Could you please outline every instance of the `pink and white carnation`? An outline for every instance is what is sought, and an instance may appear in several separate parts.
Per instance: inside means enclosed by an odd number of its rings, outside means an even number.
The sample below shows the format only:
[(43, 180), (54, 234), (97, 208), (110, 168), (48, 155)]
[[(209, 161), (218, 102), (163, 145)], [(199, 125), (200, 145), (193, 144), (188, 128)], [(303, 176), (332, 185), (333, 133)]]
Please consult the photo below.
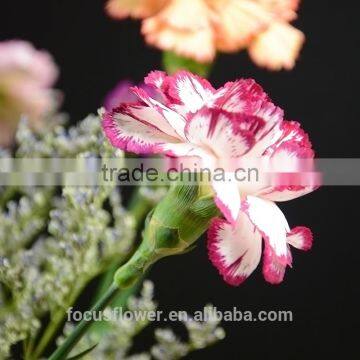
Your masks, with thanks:
[(29, 42), (14, 40), (9, 41), (0, 42), (0, 145), (6, 146), (11, 144), (19, 120), (21, 116), (27, 117), (31, 125), (35, 128), (40, 127), (44, 116), (52, 110), (53, 110), (56, 104), (56, 98), (55, 93), (51, 88), (58, 76), (58, 70), (51, 56), (46, 52), (36, 50)]
[[(232, 162), (247, 160), (264, 160), (292, 164), (298, 160), (313, 159), (314, 153), (307, 135), (296, 122), (284, 120), (284, 112), (274, 104), (263, 90), (253, 79), (242, 79), (227, 83), (217, 90), (206, 80), (185, 71), (181, 71), (172, 76), (167, 76), (164, 72), (156, 71), (150, 73), (145, 79), (145, 84), (158, 90), (160, 99), (155, 99), (142, 89), (135, 87), (131, 90), (138, 98), (137, 102), (124, 103), (113, 109), (102, 114), (103, 128), (112, 145), (123, 150), (140, 154), (161, 154), (174, 157), (195, 157), (201, 159), (202, 163), (213, 169), (220, 167), (225, 168), (228, 176), (232, 177)], [(208, 248), (210, 260), (216, 266), (226, 282), (235, 286), (240, 284), (257, 268), (263, 252), (263, 275), (268, 282), (276, 284), (283, 280), (286, 267), (292, 264), (290, 245), (299, 249), (306, 250), (311, 248), (313, 236), (310, 230), (302, 226), (290, 229), (288, 222), (276, 203), (297, 198), (315, 190), (315, 185), (299, 184), (285, 184), (244, 183), (236, 181), (212, 181), (212, 186), (215, 202), (224, 217), (214, 219), (208, 231)]]

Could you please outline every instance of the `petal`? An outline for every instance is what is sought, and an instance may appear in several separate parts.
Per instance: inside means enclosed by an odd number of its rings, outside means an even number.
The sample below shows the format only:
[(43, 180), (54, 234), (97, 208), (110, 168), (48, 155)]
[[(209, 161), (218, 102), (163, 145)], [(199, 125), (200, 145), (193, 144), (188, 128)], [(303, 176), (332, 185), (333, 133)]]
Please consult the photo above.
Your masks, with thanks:
[(256, 107), (258, 102), (268, 101), (268, 96), (263, 90), (261, 86), (257, 84), (254, 80), (250, 79), (241, 79), (234, 82), (230, 82), (226, 83), (223, 87), (217, 90), (217, 98), (216, 105), (221, 108), (227, 111), (232, 112), (244, 112), (252, 115), (256, 115)]
[(165, 80), (167, 77), (166, 73), (162, 71), (152, 71), (145, 77), (144, 82), (147, 85), (153, 86), (158, 89), (161, 90), (163, 89), (163, 85)]
[(174, 75), (168, 77), (168, 93), (173, 99), (177, 100), (180, 104), (184, 105), (187, 111), (194, 113), (200, 109), (205, 105), (211, 105), (213, 101), (214, 97), (215, 90), (207, 80), (200, 77), (189, 72), (185, 71), (179, 71)]
[[(238, 128), (235, 120), (236, 116), (221, 110), (215, 109), (210, 109), (205, 107), (199, 111), (188, 121), (185, 131), (187, 139), (190, 143), (202, 149), (212, 156), (213, 162), (204, 165), (209, 165), (210, 170), (214, 172), (212, 185), (216, 195), (215, 202), (228, 221), (234, 223), (238, 216), (240, 209), (240, 195), (238, 187), (238, 183), (231, 172), (232, 159), (239, 157), (249, 149), (251, 140), (248, 135)], [(223, 170), (219, 177), (215, 177), (216, 167)]]
[(296, 248), (299, 249), (306, 251), (311, 249), (313, 242), (313, 235), (310, 229), (306, 227), (300, 226), (292, 229), (290, 233), (287, 234), (287, 242)]
[(285, 186), (283, 187), (276, 187), (266, 191), (262, 191), (257, 195), (263, 198), (271, 201), (280, 202), (289, 201), (303, 196), (308, 194), (316, 190), (317, 186)]
[(254, 1), (242, 0), (226, 0), (224, 1), (210, 0), (210, 5), (213, 9), (215, 18), (214, 22), (217, 48), (222, 51), (233, 52), (238, 50), (247, 46), (252, 37), (261, 31), (264, 30), (271, 20), (271, 14), (265, 9)]
[(283, 281), (286, 266), (291, 265), (291, 255), (287, 241), (287, 234), (290, 232), (288, 224), (281, 210), (277, 207), (275, 203), (252, 196), (247, 196), (246, 201), (243, 207), (245, 212), (247, 213), (251, 221), (262, 235), (264, 242), (263, 273), (265, 280), (273, 284), (277, 284)]
[[(144, 78), (144, 83), (148, 86), (154, 87), (157, 91), (159, 91), (163, 98), (163, 101), (161, 101), (163, 104), (171, 108), (173, 108), (175, 104), (179, 104), (178, 100), (174, 99), (169, 93), (169, 84), (171, 81), (172, 77), (167, 75), (165, 72), (161, 71), (152, 71)], [(181, 115), (185, 115), (181, 112), (180, 113)]]
[(272, 249), (275, 254), (283, 264), (287, 264), (287, 255), (288, 253), (286, 236), (290, 229), (286, 219), (281, 210), (277, 207), (275, 203), (267, 200), (252, 196), (246, 196), (246, 205), (245, 210), (253, 224), (254, 224), (261, 233), (264, 239)]
[[(207, 153), (204, 149), (202, 149), (197, 146), (190, 143), (168, 143), (160, 146), (163, 152), (170, 156), (179, 158), (184, 157), (196, 157), (201, 159), (203, 167), (208, 165), (211, 161), (211, 154)], [(177, 159), (180, 164), (182, 163), (182, 159)]]
[(259, 263), (261, 256), (261, 235), (243, 212), (239, 217), (235, 227), (224, 220), (219, 218), (213, 220), (208, 232), (208, 240), (207, 244), (209, 257), (214, 266), (218, 269), (226, 282), (234, 286), (238, 286), (255, 270)]
[(253, 79), (242, 79), (237, 81), (228, 83), (217, 91), (216, 95), (216, 106), (224, 110), (234, 113), (242, 113), (260, 118), (264, 122), (263, 126), (259, 126), (254, 133), (254, 137), (258, 141), (262, 139), (283, 120), (283, 112), (280, 108), (275, 106), (271, 101), (260, 85), (258, 85)]
[[(282, 145), (289, 144), (294, 144), (298, 145), (302, 148), (307, 149), (311, 149), (312, 145), (307, 134), (301, 127), (299, 123), (294, 121), (283, 121), (280, 127), (281, 135), (279, 138), (274, 144), (271, 150), (273, 152)], [(308, 157), (313, 157), (313, 153), (312, 156), (305, 156)]]
[[(132, 114), (133, 108), (127, 105), (120, 107), (111, 112), (105, 112), (102, 117), (102, 125), (105, 133), (112, 145), (126, 151), (133, 152), (138, 154), (149, 153), (157, 153), (161, 151), (159, 146), (168, 143), (177, 143), (179, 140), (166, 134), (153, 125), (136, 117)], [(149, 112), (149, 117), (146, 116), (146, 111), (143, 107), (142, 111), (145, 118), (151, 119), (153, 113), (151, 108), (147, 108)]]
[(257, 142), (256, 140), (253, 147), (252, 147), (247, 155), (248, 157), (257, 158), (263, 156), (266, 151), (270, 147), (275, 143), (276, 143), (281, 136), (282, 132), (280, 129), (280, 123), (267, 123), (259, 132)]
[(298, 57), (303, 44), (305, 40), (304, 34), (287, 23), (278, 22), (274, 22), (267, 30), (256, 37), (249, 47), (249, 53), (254, 62), (259, 66), (265, 67), (271, 70), (280, 70), (283, 68), (290, 71), (295, 65), (296, 60)]
[(264, 238), (264, 243), (265, 243), (264, 247), (263, 262), (263, 275), (266, 281), (272, 284), (278, 284), (282, 282), (284, 278), (286, 267), (291, 265), (292, 258), (291, 257), (291, 253), (287, 245), (287, 254), (285, 259), (276, 255), (274, 248), (270, 245), (268, 240)]
[(187, 1), (179, 0), (171, 0), (167, 1), (167, 5), (158, 15), (162, 22), (166, 23), (167, 25), (177, 29), (182, 29), (188, 31), (193, 31), (201, 29), (210, 25), (209, 16), (210, 14), (206, 5), (203, 0), (192, 0), (191, 2)]
[(159, 112), (155, 108), (147, 106), (143, 106), (127, 105), (127, 109), (131, 115), (135, 118), (139, 119), (141, 121), (142, 119), (148, 123), (156, 127), (160, 130), (166, 134), (180, 139), (179, 135), (177, 133), (168, 120), (170, 117), (165, 117)]
[(252, 139), (247, 133), (239, 128), (236, 121), (237, 115), (227, 113), (226, 111), (204, 107), (190, 118), (186, 125), (185, 132), (187, 140), (192, 143), (210, 150), (216, 158), (222, 161), (226, 161), (230, 159), (239, 157), (245, 153), (250, 147), (252, 143)]
[(108, 0), (106, 7), (107, 13), (114, 18), (121, 19), (125, 18), (129, 16), (136, 18), (143, 18), (151, 16), (159, 11), (165, 4), (167, 0)]
[(209, 62), (215, 57), (215, 48), (213, 38), (213, 34), (210, 22), (208, 9), (203, 0), (194, 0), (190, 1), (176, 0), (171, 0), (163, 10), (155, 16), (154, 16), (143, 21), (142, 31), (147, 42), (164, 50), (171, 50), (182, 56), (189, 57), (201, 62)]
[(257, 0), (259, 4), (260, 4), (269, 11), (277, 17), (286, 21), (291, 21), (296, 20), (297, 16), (296, 12), (299, 6), (300, 0)]
[(270, 163), (273, 171), (276, 176), (273, 180), (276, 185), (261, 191), (258, 195), (264, 198), (274, 201), (288, 201), (305, 195), (313, 191), (318, 188), (319, 182), (317, 175), (314, 171), (314, 151), (306, 133), (301, 128), (299, 124), (295, 122), (284, 121), (280, 126), (281, 135), (275, 143), (267, 149), (266, 153), (270, 158)]
[(236, 221), (240, 212), (241, 204), (241, 199), (239, 190), (238, 185), (234, 178), (231, 177), (232, 174), (227, 174), (227, 179), (224, 181), (212, 181), (212, 186), (215, 193), (215, 197), (214, 199), (215, 203), (226, 219), (233, 225)]
[(186, 138), (184, 132), (185, 124), (185, 119), (179, 114), (169, 108), (158, 101), (152, 98), (142, 89), (135, 87), (131, 89), (137, 96), (151, 108), (157, 111), (167, 122), (173, 130), (169, 132), (173, 134), (176, 133), (176, 136), (182, 139)]

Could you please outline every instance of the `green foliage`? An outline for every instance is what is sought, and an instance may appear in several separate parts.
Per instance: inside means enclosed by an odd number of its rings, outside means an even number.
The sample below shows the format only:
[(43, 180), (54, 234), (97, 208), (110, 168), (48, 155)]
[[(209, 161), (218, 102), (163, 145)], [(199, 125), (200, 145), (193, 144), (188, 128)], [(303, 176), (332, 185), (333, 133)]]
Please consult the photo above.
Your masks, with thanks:
[(172, 74), (179, 70), (186, 70), (199, 75), (200, 76), (205, 78), (209, 76), (212, 66), (212, 63), (199, 63), (191, 59), (182, 57), (174, 53), (166, 50), (163, 54), (163, 67), (168, 74)]

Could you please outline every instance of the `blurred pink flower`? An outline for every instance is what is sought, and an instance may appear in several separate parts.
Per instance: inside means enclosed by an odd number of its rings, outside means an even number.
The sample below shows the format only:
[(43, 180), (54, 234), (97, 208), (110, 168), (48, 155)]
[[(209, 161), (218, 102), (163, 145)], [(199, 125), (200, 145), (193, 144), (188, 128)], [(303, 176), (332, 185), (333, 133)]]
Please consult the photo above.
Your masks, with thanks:
[(147, 42), (163, 50), (171, 50), (182, 56), (192, 58), (200, 62), (209, 62), (213, 61), (217, 51), (234, 52), (248, 48), (251, 57), (256, 64), (273, 70), (288, 69), (293, 68), (305, 38), (302, 32), (288, 24), (298, 17), (296, 13), (300, 0), (193, 0), (189, 1), (179, 0), (108, 0), (107, 11), (112, 17), (120, 19), (129, 17), (144, 19), (142, 25), (142, 31)]
[(300, 226), (290, 229), (286, 219), (276, 203), (294, 199), (314, 191), (316, 186), (311, 183), (291, 185), (258, 181), (240, 182), (233, 179), (234, 171), (231, 164), (250, 160), (263, 161), (267, 164), (274, 163), (295, 165), (306, 159), (313, 165), (314, 152), (308, 136), (297, 122), (284, 120), (284, 111), (275, 105), (264, 91), (253, 79), (242, 79), (227, 83), (217, 90), (206, 80), (183, 70), (170, 77), (158, 70), (149, 74), (145, 79), (145, 83), (154, 86), (162, 96), (162, 101), (157, 101), (141, 88), (131, 89), (139, 100), (132, 104), (125, 103), (102, 114), (104, 131), (112, 145), (126, 151), (142, 154), (162, 154), (174, 157), (198, 157), (206, 167), (212, 170), (222, 168), (230, 176), (230, 180), (218, 181), (212, 178), (211, 185), (215, 202), (224, 217), (213, 220), (208, 233), (208, 247), (210, 260), (216, 266), (226, 282), (232, 285), (239, 285), (254, 271), (260, 262), (263, 242), (263, 273), (266, 280), (273, 284), (282, 282), (286, 267), (292, 264), (290, 245), (303, 250), (309, 250), (312, 244), (312, 233), (308, 228)]
[(30, 125), (36, 129), (40, 127), (44, 116), (55, 108), (56, 104), (56, 93), (49, 88), (56, 82), (58, 74), (58, 70), (51, 56), (46, 52), (37, 50), (28, 42), (16, 40), (0, 42), (0, 145), (7, 146), (12, 143), (15, 131), (20, 118), (23, 114), (29, 121)]

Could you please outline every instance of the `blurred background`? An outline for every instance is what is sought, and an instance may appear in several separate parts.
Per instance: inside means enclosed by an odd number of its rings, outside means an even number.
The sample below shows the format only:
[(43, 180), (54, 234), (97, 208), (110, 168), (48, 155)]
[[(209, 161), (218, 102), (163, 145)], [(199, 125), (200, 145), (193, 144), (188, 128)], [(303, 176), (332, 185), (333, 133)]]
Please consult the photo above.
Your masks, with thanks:
[[(227, 332), (227, 338), (212, 348), (190, 355), (191, 359), (227, 358), (262, 359), (265, 355), (282, 359), (313, 359), (319, 357), (357, 359), (359, 355), (357, 336), (360, 330), (359, 289), (359, 264), (360, 244), (357, 233), (360, 187), (324, 187), (316, 192), (292, 202), (280, 204), (291, 226), (306, 225), (313, 230), (315, 238), (314, 247), (308, 254), (293, 250), (294, 266), (286, 272), (285, 282), (278, 286), (269, 285), (262, 278), (261, 267), (240, 287), (234, 289), (225, 283), (208, 260), (205, 239), (200, 240), (196, 249), (187, 255), (165, 259), (154, 266), (150, 275), (156, 286), (156, 298), (162, 311), (181, 310), (191, 311), (200, 310), (204, 304), (211, 302), (220, 310), (231, 310), (235, 306), (240, 310), (292, 310), (294, 315), (293, 323), (263, 323), (227, 322), (223, 324)], [(251, 77), (261, 84), (277, 104), (284, 109), (289, 120), (298, 120), (309, 134), (318, 157), (329, 158), (360, 157), (359, 138), (358, 67), (360, 63), (357, 3), (317, 0), (304, 0), (300, 9), (299, 18), (295, 25), (306, 34), (307, 40), (295, 70), (288, 72), (270, 72), (258, 68), (250, 61), (246, 52), (219, 56), (209, 80), (216, 86), (241, 77)], [(113, 21), (104, 14), (104, 1), (96, 0), (88, 1), (82, 0), (12, 1), (2, 0), (0, 7), (0, 39), (23, 39), (32, 42), (36, 47), (48, 50), (54, 57), (61, 70), (60, 78), (56, 86), (65, 93), (63, 110), (69, 113), (73, 123), (100, 107), (107, 92), (123, 78), (139, 82), (149, 71), (161, 68), (161, 53), (146, 46), (140, 34), (139, 23), (135, 21)], [(137, 338), (137, 350), (147, 349), (153, 341), (152, 325)], [(123, 192), (128, 194), (131, 188), (124, 188)]]

